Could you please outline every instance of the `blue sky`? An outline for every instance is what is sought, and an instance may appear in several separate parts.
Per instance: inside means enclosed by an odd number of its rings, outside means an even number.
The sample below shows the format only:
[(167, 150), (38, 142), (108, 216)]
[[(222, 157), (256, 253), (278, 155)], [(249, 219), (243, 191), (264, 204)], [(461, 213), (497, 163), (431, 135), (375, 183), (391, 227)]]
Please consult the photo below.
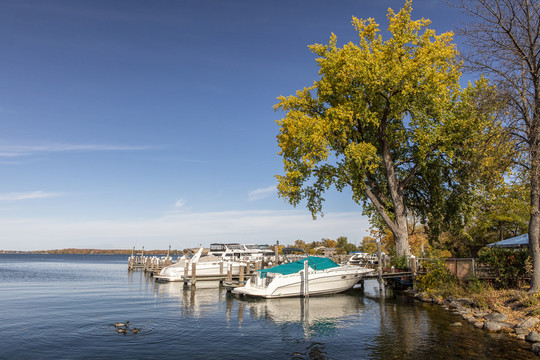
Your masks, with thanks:
[[(356, 39), (350, 17), (373, 18), (385, 28), (387, 8), (401, 9), (403, 1), (340, 0), (336, 1), (255, 1), (251, 0), (147, 1), (45, 1), (5, 0), (0, 3), (0, 130), (0, 250), (24, 250), (68, 248), (136, 248), (158, 249), (208, 246), (211, 242), (280, 243), (291, 244), (297, 239), (310, 241), (345, 236), (358, 245), (368, 233), (368, 222), (348, 193), (328, 192), (323, 217), (314, 221), (305, 206), (294, 208), (277, 197), (275, 175), (283, 173), (276, 140), (278, 129), (275, 121), (283, 115), (272, 110), (277, 96), (291, 94), (318, 79), (315, 58), (306, 45), (327, 42), (333, 31), (341, 43)], [(444, 0), (418, 0), (413, 3), (413, 18), (429, 17), (437, 33), (450, 30), (459, 23), (457, 10), (449, 8)]]

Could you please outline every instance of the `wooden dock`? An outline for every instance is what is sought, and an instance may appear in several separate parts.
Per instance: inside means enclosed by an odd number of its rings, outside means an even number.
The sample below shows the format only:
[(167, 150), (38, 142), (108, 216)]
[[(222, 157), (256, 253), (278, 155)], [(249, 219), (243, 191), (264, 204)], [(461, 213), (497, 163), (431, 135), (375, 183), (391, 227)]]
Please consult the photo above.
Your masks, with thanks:
[(151, 274), (158, 273), (166, 266), (173, 264), (172, 258), (168, 256), (161, 257), (153, 256), (131, 256), (128, 260), (128, 271), (138, 270), (142, 270), (147, 273)]
[(381, 276), (383, 280), (386, 279), (398, 278), (407, 277), (412, 277), (414, 272), (410, 271), (400, 272), (385, 272), (380, 275), (376, 273), (362, 276), (364, 280), (377, 279), (378, 280)]
[[(216, 286), (225, 286), (229, 292), (236, 287), (243, 286), (251, 274), (260, 269), (275, 266), (271, 261), (276, 259), (264, 259), (266, 260), (251, 261), (242, 266), (238, 275), (232, 275), (232, 267), (225, 269), (228, 263), (222, 263), (218, 274), (211, 275), (197, 274), (197, 263), (191, 264), (191, 268), (185, 268), (185, 272), (183, 276), (176, 281), (184, 283), (185, 286), (195, 286), (199, 283), (209, 285), (212, 283)], [(359, 286), (363, 287), (364, 281), (374, 279), (379, 281), (380, 285), (403, 286), (410, 286), (416, 274), (416, 263), (411, 263), (411, 267), (410, 271), (394, 271), (394, 269), (383, 268), (386, 264), (384, 256), (379, 263), (381, 267), (377, 264), (371, 264), (371, 266), (376, 267), (376, 271), (369, 274), (364, 275), (359, 282)], [(157, 275), (166, 266), (174, 264), (173, 259), (169, 256), (161, 256), (163, 257), (139, 255), (141, 256), (131, 256), (128, 261), (128, 271), (141, 270), (147, 273), (151, 276)], [(279, 259), (277, 263), (281, 262), (286, 259)], [(156, 276), (156, 280), (160, 282), (159, 277)]]

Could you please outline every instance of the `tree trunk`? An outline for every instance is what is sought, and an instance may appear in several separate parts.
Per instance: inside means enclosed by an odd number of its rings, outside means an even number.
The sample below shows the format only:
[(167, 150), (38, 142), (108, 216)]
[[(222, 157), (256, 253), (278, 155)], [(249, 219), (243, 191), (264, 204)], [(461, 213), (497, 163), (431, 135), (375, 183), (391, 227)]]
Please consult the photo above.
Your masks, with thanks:
[(528, 234), (529, 240), (529, 244), (533, 265), (533, 273), (531, 279), (531, 292), (537, 292), (540, 288), (540, 196), (540, 83), (538, 77), (534, 76), (534, 110), (528, 135), (529, 139), (530, 169), (530, 178), (531, 210)]
[(540, 233), (540, 184), (538, 174), (538, 163), (535, 159), (538, 154), (538, 149), (533, 149), (536, 151), (531, 151), (532, 164), (531, 165), (531, 211), (528, 234), (529, 238), (529, 243), (533, 264), (533, 274), (531, 280), (531, 286), (530, 291), (533, 292), (540, 290), (540, 241), (539, 237)]
[(398, 256), (410, 255), (408, 233), (407, 214), (406, 209), (404, 205), (402, 191), (397, 190), (397, 196), (393, 200), (395, 211), (395, 227), (393, 231), (395, 247), (396, 247), (396, 252)]
[(387, 122), (383, 121), (379, 131), (379, 139), (381, 146), (383, 163), (385, 168), (387, 181), (394, 212), (394, 221), (387, 222), (394, 236), (394, 240), (397, 256), (410, 255), (409, 246), (408, 234), (407, 213), (404, 203), (402, 187), (396, 176), (395, 169), (395, 164), (392, 158), (388, 143), (384, 133), (385, 126), (383, 125)]
[(396, 249), (396, 252), (398, 256), (410, 255), (408, 232), (406, 217), (403, 220), (397, 219), (396, 223), (398, 223), (397, 228), (393, 231), (394, 241)]

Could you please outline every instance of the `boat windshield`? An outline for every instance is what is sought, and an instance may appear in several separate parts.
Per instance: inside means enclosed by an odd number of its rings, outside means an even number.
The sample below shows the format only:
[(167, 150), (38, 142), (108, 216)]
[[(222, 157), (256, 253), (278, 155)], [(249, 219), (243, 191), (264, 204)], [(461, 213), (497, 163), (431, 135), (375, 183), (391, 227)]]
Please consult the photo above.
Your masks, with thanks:
[(306, 258), (294, 262), (283, 264), (267, 269), (258, 270), (263, 278), (267, 276), (267, 273), (277, 273), (285, 275), (296, 273), (304, 269), (304, 261), (307, 260), (310, 268), (314, 269), (314, 265), (317, 270), (324, 270), (340, 266), (329, 258), (315, 257), (311, 255), (310, 259)]
[(225, 251), (226, 249), (225, 244), (224, 244), (215, 243), (210, 245), (210, 251)]

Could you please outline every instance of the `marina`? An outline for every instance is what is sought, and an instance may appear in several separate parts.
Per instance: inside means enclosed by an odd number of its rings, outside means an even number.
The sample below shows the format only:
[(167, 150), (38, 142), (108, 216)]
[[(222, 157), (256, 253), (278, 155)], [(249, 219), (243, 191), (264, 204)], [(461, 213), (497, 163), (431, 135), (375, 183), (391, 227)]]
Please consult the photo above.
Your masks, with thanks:
[[(336, 256), (332, 259), (306, 255), (291, 255), (292, 252), (302, 252), (303, 250), (295, 248), (285, 248), (282, 255), (276, 256), (275, 252), (265, 248), (264, 252), (259, 252), (252, 247), (250, 252), (245, 245), (237, 244), (212, 244), (209, 251), (203, 254), (203, 247), (189, 257), (183, 256), (174, 261), (168, 254), (162, 257), (140, 255), (136, 256), (132, 254), (128, 260), (128, 271), (142, 270), (159, 282), (183, 282), (185, 286), (195, 286), (210, 287), (223, 286), (230, 292), (241, 295), (269, 297), (294, 296), (309, 296), (309, 276), (312, 276), (312, 295), (333, 293), (343, 291), (357, 285), (363, 289), (365, 279), (376, 279), (380, 285), (400, 287), (404, 284), (412, 286), (413, 279), (417, 272), (418, 262), (410, 261), (410, 271), (396, 271), (393, 267), (387, 269), (388, 257), (382, 254), (376, 255), (363, 262), (358, 262), (356, 254)], [(296, 268), (294, 273), (298, 273), (298, 277), (293, 294), (280, 296), (261, 293), (275, 277), (276, 273), (269, 269), (277, 266), (289, 268), (295, 262), (306, 265), (305, 269)], [(326, 289), (319, 284), (321, 280), (314, 281), (314, 277), (329, 276), (328, 270), (315, 275), (317, 270), (312, 261), (325, 258), (333, 264), (329, 266), (340, 270), (333, 281), (328, 280), (324, 281), (330, 288)], [(342, 285), (342, 290), (333, 290), (331, 283), (352, 276)], [(286, 276), (282, 279), (291, 279), (291, 271), (286, 269)], [(344, 269), (344, 265), (338, 265), (335, 261), (346, 264), (349, 276)], [(277, 274), (283, 274), (282, 270), (278, 270)], [(246, 287), (252, 290), (242, 290)], [(254, 291), (257, 287), (261, 291)]]
[[(470, 326), (451, 327), (460, 318), (434, 305), (420, 302), (393, 292), (389, 286), (380, 291), (377, 280), (366, 280), (364, 289), (350, 290), (340, 294), (302, 298), (256, 299), (232, 297), (225, 287), (186, 287), (180, 282), (157, 282), (145, 271), (126, 271), (128, 256), (104, 255), (36, 255), (2, 254), (0, 258), (0, 280), (3, 292), (0, 310), (2, 341), (2, 356), (6, 358), (74, 359), (151, 358), (163, 359), (182, 356), (192, 359), (237, 359), (243, 356), (278, 359), (409, 359), (420, 360), (443, 359), (535, 359), (527, 343), (514, 340), (503, 334), (494, 336)], [(127, 333), (119, 333), (114, 323), (130, 323)]]

